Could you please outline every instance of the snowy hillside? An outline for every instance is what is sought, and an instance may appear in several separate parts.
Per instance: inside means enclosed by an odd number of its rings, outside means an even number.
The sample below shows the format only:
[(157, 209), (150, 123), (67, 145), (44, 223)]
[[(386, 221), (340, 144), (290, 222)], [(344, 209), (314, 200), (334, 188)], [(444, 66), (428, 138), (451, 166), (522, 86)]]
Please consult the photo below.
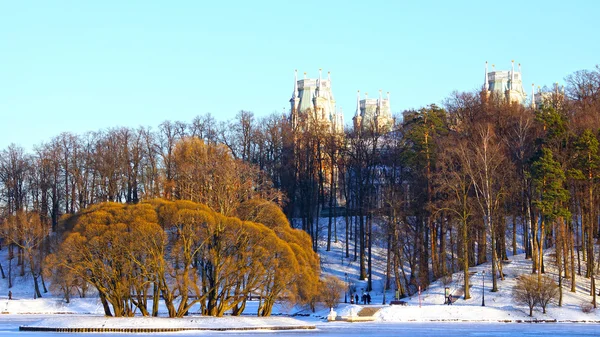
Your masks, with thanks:
[[(533, 317), (529, 317), (529, 307), (515, 304), (512, 297), (513, 288), (519, 275), (531, 274), (532, 261), (525, 259), (525, 253), (509, 257), (509, 261), (503, 264), (504, 280), (498, 279), (498, 292), (491, 292), (491, 262), (470, 268), (471, 299), (465, 301), (462, 296), (462, 271), (454, 273), (451, 282), (445, 285), (439, 280), (433, 283), (419, 295), (415, 294), (401, 300), (406, 302), (406, 306), (388, 304), (394, 299), (395, 290), (386, 290), (384, 306), (383, 281), (385, 277), (385, 265), (386, 253), (384, 249), (378, 247), (373, 250), (373, 290), (370, 294), (372, 299), (371, 305), (384, 307), (376, 314), (376, 319), (382, 321), (528, 321), (532, 320), (596, 322), (600, 324), (600, 309), (587, 313), (582, 312), (582, 306), (589, 305), (592, 299), (590, 295), (590, 280), (582, 276), (576, 275), (576, 293), (570, 292), (570, 280), (564, 280), (563, 289), (563, 305), (559, 308), (556, 303), (550, 303), (546, 314), (542, 314), (542, 308), (536, 308), (533, 312)], [(358, 280), (359, 272), (358, 261), (353, 260), (353, 246), (350, 244), (350, 259), (345, 258), (345, 247), (341, 240), (332, 244), (330, 251), (326, 251), (324, 243), (319, 249), (323, 273), (334, 275), (343, 280), (347, 277), (348, 283), (355, 286), (356, 292), (360, 295), (367, 286), (366, 280)], [(557, 272), (553, 264), (553, 250), (549, 249), (545, 252), (545, 274), (557, 281)], [(360, 305), (342, 305), (336, 310), (338, 315), (343, 316), (360, 311)], [(446, 286), (454, 297), (461, 296), (450, 306), (444, 305)], [(485, 297), (485, 306), (482, 306), (482, 297)], [(483, 280), (482, 271), (485, 271), (485, 280)]]

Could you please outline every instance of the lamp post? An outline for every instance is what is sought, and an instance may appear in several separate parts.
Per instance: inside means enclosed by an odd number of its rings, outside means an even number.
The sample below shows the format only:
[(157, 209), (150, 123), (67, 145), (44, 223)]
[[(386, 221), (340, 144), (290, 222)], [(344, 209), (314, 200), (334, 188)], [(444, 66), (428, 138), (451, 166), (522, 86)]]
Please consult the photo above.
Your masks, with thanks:
[(348, 287), (348, 275), (349, 274), (345, 273), (345, 298), (344, 303), (347, 303)]
[(485, 289), (485, 282), (484, 284), (485, 278), (485, 270), (483, 270), (482, 273), (482, 306), (485, 306), (485, 292), (484, 287)]

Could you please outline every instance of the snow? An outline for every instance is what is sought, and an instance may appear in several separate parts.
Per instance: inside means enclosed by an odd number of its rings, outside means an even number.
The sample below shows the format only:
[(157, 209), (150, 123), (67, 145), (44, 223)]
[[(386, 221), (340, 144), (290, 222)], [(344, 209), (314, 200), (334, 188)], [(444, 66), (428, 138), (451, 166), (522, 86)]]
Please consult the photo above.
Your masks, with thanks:
[[(477, 273), (470, 278), (471, 290), (471, 299), (465, 300), (460, 296), (452, 306), (445, 305), (445, 286), (449, 287), (450, 292), (455, 297), (462, 286), (462, 272), (454, 273), (451, 284), (443, 285), (440, 279), (421, 292), (420, 300), (418, 294), (402, 299), (408, 305), (383, 305), (383, 286), (386, 252), (379, 243), (379, 247), (373, 247), (373, 290), (370, 294), (372, 298), (372, 305), (383, 306), (376, 316), (376, 321), (385, 322), (460, 322), (464, 321), (475, 322), (500, 322), (543, 321), (600, 323), (600, 308), (588, 314), (581, 311), (581, 303), (591, 303), (590, 280), (580, 275), (576, 276), (576, 293), (570, 292), (570, 280), (563, 279), (563, 305), (559, 308), (555, 302), (547, 307), (547, 313), (543, 314), (541, 308), (536, 307), (533, 312), (533, 317), (529, 317), (529, 308), (515, 304), (512, 297), (512, 291), (518, 275), (531, 274), (531, 260), (526, 259), (524, 254), (509, 256), (509, 261), (503, 264), (504, 280), (498, 279), (498, 292), (491, 292), (491, 262), (470, 268), (470, 272)], [(321, 240), (319, 252), (324, 273), (337, 276), (340, 280), (345, 280), (347, 275), (348, 283), (354, 286), (359, 297), (367, 286), (366, 280), (358, 280), (359, 270), (358, 261), (353, 261), (353, 246), (349, 245), (350, 259), (344, 257), (345, 249), (343, 241), (332, 242), (330, 251), (326, 251), (325, 240)], [(557, 281), (558, 277), (553, 261), (553, 249), (546, 249), (544, 258), (546, 270), (545, 274)], [(336, 311), (339, 316), (355, 315), (362, 309), (361, 305), (340, 304)], [(394, 290), (387, 290), (385, 298), (387, 304), (395, 298)], [(343, 234), (344, 221), (338, 221), (338, 227)], [(482, 292), (485, 287), (485, 308), (482, 304)], [(485, 271), (485, 286), (482, 283), (481, 271)], [(507, 239), (513, 233), (508, 233)]]
[[(556, 303), (547, 307), (547, 313), (543, 314), (540, 308), (534, 309), (533, 317), (529, 317), (529, 307), (516, 305), (512, 297), (512, 290), (516, 283), (516, 277), (531, 272), (531, 261), (525, 259), (524, 254), (511, 257), (511, 262), (504, 265), (503, 269), (505, 280), (498, 280), (498, 292), (491, 292), (490, 264), (486, 264), (473, 268), (478, 273), (471, 277), (471, 299), (465, 300), (461, 297), (452, 305), (443, 305), (445, 288), (440, 282), (433, 283), (421, 296), (421, 307), (419, 307), (419, 295), (414, 296), (405, 300), (409, 306), (390, 306), (378, 312), (378, 319), (382, 321), (469, 321), (492, 322), (504, 321), (555, 320), (559, 322), (593, 322), (600, 323), (600, 309), (588, 314), (582, 312), (580, 305), (584, 302), (590, 302), (589, 289), (585, 289), (586, 282), (589, 286), (589, 281), (582, 277), (577, 277), (578, 289), (576, 293), (569, 292), (571, 286), (563, 285), (563, 307), (558, 307)], [(486, 269), (485, 282), (485, 308), (482, 304), (483, 288), (481, 271)], [(452, 293), (462, 286), (462, 282), (455, 281), (448, 285)], [(548, 262), (546, 275), (556, 279), (556, 273)], [(546, 261), (551, 261), (548, 257)]]
[(104, 310), (98, 298), (84, 298), (86, 299), (75, 298), (68, 304), (63, 300), (59, 298), (47, 298), (45, 297), (40, 299), (17, 299), (9, 300), (5, 298), (0, 300), (0, 313), (8, 314), (89, 314), (104, 315)]
[(234, 317), (230, 316), (224, 317), (188, 317), (175, 319), (162, 317), (143, 317), (123, 318), (92, 316), (87, 316), (67, 315), (69, 316), (52, 317), (27, 325), (33, 327), (43, 327), (54, 328), (65, 327), (88, 328), (102, 328), (106, 327), (117, 328), (143, 327), (148, 329), (155, 328), (195, 328), (204, 329), (217, 327), (230, 329), (237, 328), (257, 328), (280, 327), (304, 327), (308, 325), (304, 322), (288, 317)]

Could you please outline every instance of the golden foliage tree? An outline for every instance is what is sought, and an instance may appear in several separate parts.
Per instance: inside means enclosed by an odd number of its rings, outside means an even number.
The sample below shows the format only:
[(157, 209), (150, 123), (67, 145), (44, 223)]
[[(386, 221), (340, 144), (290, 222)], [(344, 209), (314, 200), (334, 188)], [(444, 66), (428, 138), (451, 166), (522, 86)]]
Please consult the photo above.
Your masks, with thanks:
[(205, 204), (220, 213), (226, 215), (231, 215), (241, 202), (257, 197), (282, 201), (282, 194), (271, 186), (270, 180), (265, 178), (258, 168), (241, 160), (232, 157), (228, 148), (224, 145), (207, 145), (199, 138), (183, 138), (176, 145), (174, 151), (174, 172), (175, 193), (177, 198), (188, 200)]
[[(135, 307), (145, 316), (158, 314), (158, 303), (162, 297), (170, 317), (182, 317), (195, 305), (200, 304), (202, 315), (221, 316), (230, 309), (235, 316), (242, 313), (249, 298), (254, 295), (261, 298), (257, 314), (261, 316), (269, 316), (274, 304), (280, 300), (308, 303), (316, 296), (319, 271), (318, 257), (311, 249), (310, 238), (302, 231), (292, 229), (278, 206), (265, 200), (248, 203), (240, 209), (241, 219), (216, 212), (206, 205), (190, 201), (170, 201), (157, 199), (134, 205), (108, 203), (98, 204), (66, 218), (64, 223), (73, 228), (55, 252), (47, 257), (48, 272), (64, 278), (57, 284), (67, 300), (79, 279), (97, 288), (106, 315), (133, 316)], [(149, 309), (148, 298), (153, 298), (152, 310)]]

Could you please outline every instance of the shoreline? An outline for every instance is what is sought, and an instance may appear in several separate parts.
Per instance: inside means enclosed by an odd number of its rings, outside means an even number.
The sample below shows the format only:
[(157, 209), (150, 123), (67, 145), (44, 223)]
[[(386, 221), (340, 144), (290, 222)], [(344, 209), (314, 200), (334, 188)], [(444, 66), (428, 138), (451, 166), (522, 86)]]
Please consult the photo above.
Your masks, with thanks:
[[(226, 316), (222, 317), (194, 316), (186, 318), (152, 317), (109, 317), (92, 314), (64, 313), (25, 313), (14, 314), (4, 313), (4, 316), (22, 317), (40, 316), (39, 322), (19, 327), (25, 331), (53, 331), (48, 329), (97, 329), (101, 328), (108, 329), (158, 329), (167, 328), (180, 330), (170, 330), (168, 331), (201, 330), (223, 331), (228, 330), (281, 330), (304, 329), (315, 329), (315, 323), (322, 325), (330, 324), (321, 318), (315, 317), (308, 319), (299, 319), (292, 316), (280, 315), (268, 317), (244, 316)], [(533, 317), (529, 319), (520, 318), (510, 319), (475, 319), (453, 318), (435, 318), (388, 320), (377, 319), (366, 322), (337, 320), (332, 322), (353, 324), (360, 323), (370, 324), (423, 323), (491, 323), (520, 324), (527, 323), (532, 324), (547, 323), (570, 324), (600, 324), (600, 319), (587, 319), (577, 320), (573, 319), (539, 318)], [(74, 317), (80, 318), (79, 323), (74, 326), (70, 324), (61, 324), (61, 321), (69, 320)], [(217, 323), (225, 323), (237, 325), (224, 327), (214, 326), (198, 326), (197, 324), (203, 325), (208, 323), (213, 325)], [(155, 325), (177, 323), (175, 327), (151, 326)], [(144, 328), (132, 325), (140, 322), (149, 325)], [(112, 326), (104, 326), (112, 323), (119, 323)], [(263, 323), (274, 320), (274, 324)], [(50, 321), (52, 325), (42, 325)], [(34, 329), (45, 329), (47, 330), (32, 330)], [(98, 326), (101, 322), (102, 326)]]
[[(196, 316), (181, 318), (153, 317), (110, 317), (89, 315), (62, 315), (51, 317), (54, 315), (45, 315), (38, 321), (19, 326), (19, 331), (56, 332), (116, 332), (139, 333), (187, 331), (236, 331), (269, 330), (277, 331), (286, 330), (308, 330), (317, 329), (314, 324), (288, 317), (216, 317)], [(17, 317), (20, 315), (12, 315)]]
[(278, 331), (301, 330), (312, 330), (316, 329), (316, 326), (305, 325), (307, 326), (276, 326), (254, 327), (225, 327), (221, 328), (217, 327), (182, 327), (170, 328), (166, 327), (158, 328), (152, 328), (126, 327), (122, 328), (110, 327), (48, 327), (26, 326), (19, 326), (19, 331), (40, 332), (60, 332), (77, 333), (88, 332), (92, 333), (97, 332), (109, 332), (132, 333), (146, 333), (169, 332), (192, 331)]

